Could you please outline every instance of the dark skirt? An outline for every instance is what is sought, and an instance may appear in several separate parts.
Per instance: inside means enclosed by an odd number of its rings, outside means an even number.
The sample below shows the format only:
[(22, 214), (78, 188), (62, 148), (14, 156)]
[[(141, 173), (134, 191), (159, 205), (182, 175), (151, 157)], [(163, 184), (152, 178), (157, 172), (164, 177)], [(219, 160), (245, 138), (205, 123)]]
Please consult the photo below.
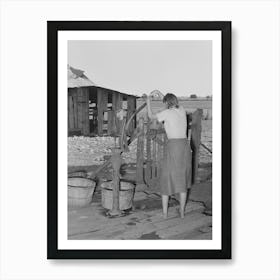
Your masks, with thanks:
[(161, 166), (160, 181), (161, 195), (171, 195), (177, 193), (187, 192), (187, 189), (191, 187), (191, 177), (192, 173), (191, 156), (191, 151), (189, 143), (187, 139), (169, 139), (167, 142), (165, 155)]

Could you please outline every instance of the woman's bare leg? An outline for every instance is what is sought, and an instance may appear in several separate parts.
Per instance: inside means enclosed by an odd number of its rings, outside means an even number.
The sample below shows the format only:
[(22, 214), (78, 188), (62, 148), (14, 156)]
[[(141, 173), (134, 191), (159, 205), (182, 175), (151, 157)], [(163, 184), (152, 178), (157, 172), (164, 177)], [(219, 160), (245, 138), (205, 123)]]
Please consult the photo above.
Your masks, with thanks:
[(167, 218), (168, 210), (168, 204), (169, 196), (167, 195), (162, 195), (162, 200), (163, 214), (164, 218)]
[(181, 218), (184, 218), (185, 210), (186, 200), (187, 194), (185, 191), (184, 193), (180, 193), (180, 214)]

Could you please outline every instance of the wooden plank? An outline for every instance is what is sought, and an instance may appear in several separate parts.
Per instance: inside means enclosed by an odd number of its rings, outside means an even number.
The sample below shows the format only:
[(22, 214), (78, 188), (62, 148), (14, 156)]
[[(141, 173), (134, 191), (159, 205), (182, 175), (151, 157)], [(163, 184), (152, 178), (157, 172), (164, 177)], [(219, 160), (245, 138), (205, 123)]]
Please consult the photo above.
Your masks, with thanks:
[(192, 184), (195, 184), (197, 180), (198, 169), (199, 159), (199, 150), (201, 139), (201, 129), (202, 131), (201, 122), (203, 113), (203, 109), (198, 109), (192, 114), (191, 133), (191, 141), (190, 141), (192, 152)]
[(146, 103), (143, 103), (142, 105), (137, 108), (134, 112), (132, 116), (129, 117), (131, 118), (128, 118), (126, 125), (126, 131), (128, 128), (130, 123), (134, 118), (135, 122), (136, 125), (136, 117), (138, 113), (146, 107)]
[(102, 106), (103, 100), (103, 95), (101, 89), (97, 89), (97, 106), (98, 116), (97, 115), (98, 122), (98, 134), (99, 136), (103, 134), (103, 110)]
[(96, 135), (98, 134), (98, 114), (97, 107), (94, 107), (92, 111), (92, 124), (90, 133), (92, 133)]
[(144, 184), (144, 119), (145, 118), (141, 117), (138, 123), (139, 133), (137, 141), (137, 154), (136, 173), (136, 181), (137, 185)]
[(115, 116), (114, 111), (110, 110), (109, 112), (108, 110), (108, 135), (113, 136), (115, 136), (116, 131), (115, 124)]
[(75, 125), (74, 124), (74, 113), (73, 100), (72, 96), (68, 95), (68, 129), (74, 129)]
[(119, 216), (121, 213), (119, 206), (120, 184), (120, 168), (122, 159), (121, 158), (121, 150), (119, 149), (114, 149), (113, 152), (113, 154), (111, 158), (113, 170), (113, 205), (112, 210), (108, 211), (111, 216)]
[(103, 92), (103, 105), (102, 103), (103, 109), (103, 134), (108, 132), (108, 127), (105, 132), (104, 129), (104, 114), (105, 110), (107, 113), (108, 109), (108, 91), (106, 90), (101, 91)]
[[(137, 99), (133, 96), (127, 96), (127, 119), (128, 119), (132, 116), (136, 109), (136, 105), (135, 100)], [(133, 118), (129, 125), (128, 130), (127, 128), (128, 135), (132, 135), (133, 132), (136, 126), (135, 125), (135, 118)]]
[[(153, 230), (158, 230), (172, 227), (184, 223), (190, 215), (186, 215), (184, 220), (178, 217), (178, 213), (175, 206), (169, 208), (169, 212), (168, 219), (164, 220), (162, 218), (162, 212), (161, 207), (149, 211), (140, 211), (132, 212), (128, 215), (123, 217), (117, 217), (113, 219), (109, 219), (100, 213), (103, 209), (99, 201), (98, 203), (94, 203), (87, 207), (83, 208), (70, 210), (68, 213), (68, 233), (69, 239), (78, 239), (80, 235), (83, 240), (85, 234), (85, 239), (111, 239), (116, 237), (117, 239), (128, 238), (126, 235), (123, 235), (123, 230), (122, 226), (126, 227), (125, 233), (130, 231), (142, 233), (148, 229), (148, 224), (153, 225)], [(201, 203), (196, 203), (189, 201), (186, 206), (186, 213), (202, 212), (204, 208)], [(146, 198), (145, 194), (141, 192), (138, 198), (144, 200)], [(137, 221), (135, 227), (127, 224), (132, 221)], [(137, 191), (135, 195), (137, 201)]]
[(83, 107), (81, 101), (83, 97), (83, 93), (82, 88), (78, 88), (77, 91), (77, 116), (78, 128), (80, 128), (83, 134)]
[(158, 235), (163, 239), (178, 239), (179, 234), (183, 234), (185, 235), (189, 234), (193, 231), (206, 226), (211, 225), (212, 221), (212, 217), (211, 216), (207, 216), (197, 212), (186, 215), (184, 219), (180, 221), (179, 217), (176, 225), (176, 220), (174, 219), (170, 221), (171, 225), (166, 227), (164, 226), (158, 230), (157, 231)]
[(83, 127), (82, 132), (83, 130), (83, 135), (88, 136), (90, 131), (89, 126), (89, 89), (87, 88), (82, 88), (82, 100), (83, 100), (81, 104), (82, 104), (82, 108), (83, 120), (82, 118)]
[(113, 92), (112, 95), (113, 93), (112, 98), (112, 107), (114, 111), (116, 111), (120, 109), (121, 107), (121, 94), (118, 92)]
[(68, 136), (71, 136), (69, 137), (74, 136), (81, 136), (82, 134), (80, 129), (73, 128), (75, 129), (69, 129), (68, 132)]
[(89, 88), (87, 88), (86, 98), (86, 102), (85, 107), (86, 105), (85, 116), (86, 117), (85, 124), (85, 135), (89, 135), (90, 134), (90, 130), (89, 115)]
[(122, 95), (118, 92), (113, 92), (112, 99), (112, 108), (115, 114), (116, 126), (116, 131), (118, 135), (120, 135), (121, 125), (120, 121), (116, 118), (116, 115), (117, 111), (121, 109), (122, 107)]
[(124, 118), (121, 121), (121, 130), (119, 140), (119, 145), (122, 151), (127, 152), (129, 151), (128, 147), (127, 136), (125, 132), (126, 121), (126, 117), (122, 117)]
[(151, 137), (150, 133), (148, 133), (150, 129), (150, 125), (148, 122), (147, 127), (146, 144), (146, 149), (147, 157), (145, 173), (145, 180), (146, 182), (150, 187), (151, 183), (152, 174), (151, 165)]
[(89, 96), (89, 92), (88, 88), (78, 88), (77, 91), (77, 103), (78, 115), (77, 113), (78, 119), (78, 128), (81, 129), (82, 135), (86, 135), (85, 136), (89, 135), (89, 99), (88, 101)]
[(137, 125), (137, 100), (138, 99), (134, 98), (134, 104), (135, 110), (135, 114), (133, 118), (134, 120), (134, 131), (136, 129)]
[(73, 100), (73, 108), (74, 124), (74, 128), (79, 128), (78, 125), (78, 106), (77, 102), (78, 100), (78, 96), (77, 98), (78, 94), (77, 90), (76, 88), (74, 92), (73, 90), (72, 96)]
[(107, 110), (108, 98), (108, 92), (104, 89), (98, 88), (97, 91), (97, 101), (98, 119), (98, 134), (99, 136), (103, 135), (103, 133), (104, 111)]

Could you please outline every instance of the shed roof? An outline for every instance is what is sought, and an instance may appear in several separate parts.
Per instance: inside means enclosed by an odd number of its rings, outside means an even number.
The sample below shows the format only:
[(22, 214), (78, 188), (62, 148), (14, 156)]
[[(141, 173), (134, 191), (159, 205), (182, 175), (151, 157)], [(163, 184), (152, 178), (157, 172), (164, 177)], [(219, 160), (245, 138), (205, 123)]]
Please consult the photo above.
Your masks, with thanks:
[(114, 90), (108, 88), (102, 87), (92, 82), (84, 73), (85, 71), (78, 69), (71, 67), (73, 66), (68, 65), (68, 88), (90, 87), (93, 86), (97, 88), (102, 88), (110, 91), (117, 92), (121, 93), (122, 95), (133, 96), (136, 98), (140, 98), (137, 96), (132, 94), (128, 94)]
[(85, 74), (84, 76), (84, 71), (79, 69), (76, 69), (68, 65), (68, 88), (89, 87), (87, 86), (96, 86)]

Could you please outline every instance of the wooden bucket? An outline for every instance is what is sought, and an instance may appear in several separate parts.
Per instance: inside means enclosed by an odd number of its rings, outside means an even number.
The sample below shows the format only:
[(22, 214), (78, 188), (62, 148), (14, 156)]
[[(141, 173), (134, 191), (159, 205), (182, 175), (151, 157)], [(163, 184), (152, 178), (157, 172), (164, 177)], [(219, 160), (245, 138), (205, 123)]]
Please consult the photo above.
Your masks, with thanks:
[[(119, 206), (120, 210), (124, 210), (132, 208), (135, 189), (135, 185), (131, 183), (121, 181), (120, 185), (119, 200)], [(101, 191), (102, 197), (102, 206), (107, 209), (112, 210), (113, 206), (113, 181), (109, 181), (107, 182), (103, 182), (101, 185), (102, 193)]]
[(85, 178), (68, 178), (68, 206), (82, 207), (90, 204), (92, 200), (93, 193), (95, 189), (96, 183), (92, 180)]

